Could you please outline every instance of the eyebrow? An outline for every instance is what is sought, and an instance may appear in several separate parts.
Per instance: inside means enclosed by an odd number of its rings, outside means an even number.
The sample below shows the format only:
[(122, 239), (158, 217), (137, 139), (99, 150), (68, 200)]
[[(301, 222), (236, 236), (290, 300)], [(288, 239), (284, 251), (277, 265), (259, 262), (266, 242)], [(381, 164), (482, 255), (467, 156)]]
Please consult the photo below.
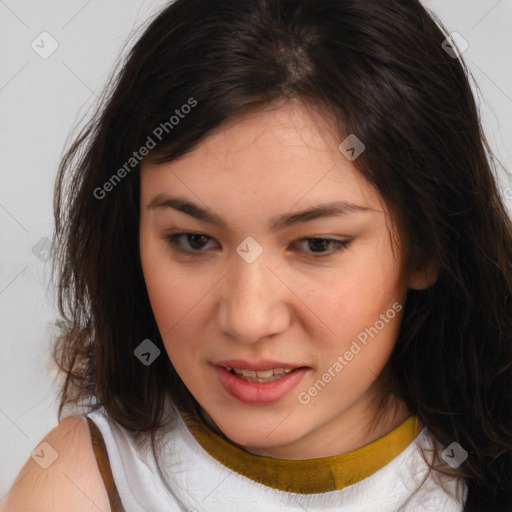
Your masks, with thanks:
[[(324, 218), (347, 215), (359, 212), (368, 212), (376, 210), (364, 205), (360, 205), (346, 201), (335, 201), (330, 203), (321, 204), (299, 212), (279, 215), (270, 219), (269, 224), (269, 230), (273, 231), (287, 228), (300, 223), (320, 218)], [(220, 216), (211, 210), (204, 208), (193, 202), (182, 197), (177, 197), (164, 194), (158, 194), (148, 203), (147, 208), (170, 208), (179, 211), (197, 219), (207, 222), (214, 225), (222, 225), (229, 229), (227, 222)]]

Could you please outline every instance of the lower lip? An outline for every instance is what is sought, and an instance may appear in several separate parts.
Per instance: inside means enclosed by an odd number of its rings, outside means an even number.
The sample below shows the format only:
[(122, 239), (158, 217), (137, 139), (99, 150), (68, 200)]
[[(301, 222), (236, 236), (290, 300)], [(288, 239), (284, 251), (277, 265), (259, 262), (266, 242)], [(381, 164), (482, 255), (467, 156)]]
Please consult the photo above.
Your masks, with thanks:
[(223, 367), (214, 366), (221, 384), (230, 395), (241, 402), (251, 404), (262, 404), (276, 402), (283, 398), (295, 388), (299, 384), (308, 368), (301, 368), (294, 371), (279, 379), (269, 382), (248, 382), (237, 377)]

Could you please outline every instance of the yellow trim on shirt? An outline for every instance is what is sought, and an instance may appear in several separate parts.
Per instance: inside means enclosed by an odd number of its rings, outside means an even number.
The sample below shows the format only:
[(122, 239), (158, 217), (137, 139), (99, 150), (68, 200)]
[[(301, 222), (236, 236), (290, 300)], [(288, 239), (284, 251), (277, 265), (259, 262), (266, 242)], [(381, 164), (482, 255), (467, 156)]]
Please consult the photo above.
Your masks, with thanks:
[(185, 413), (181, 414), (189, 430), (204, 450), (222, 464), (239, 474), (269, 487), (283, 491), (304, 494), (319, 493), (342, 489), (368, 477), (386, 465), (412, 443), (422, 429), (417, 416), (411, 416), (391, 432), (368, 444), (345, 454), (304, 460), (289, 460), (251, 454), (224, 439), (217, 434), (202, 421)]

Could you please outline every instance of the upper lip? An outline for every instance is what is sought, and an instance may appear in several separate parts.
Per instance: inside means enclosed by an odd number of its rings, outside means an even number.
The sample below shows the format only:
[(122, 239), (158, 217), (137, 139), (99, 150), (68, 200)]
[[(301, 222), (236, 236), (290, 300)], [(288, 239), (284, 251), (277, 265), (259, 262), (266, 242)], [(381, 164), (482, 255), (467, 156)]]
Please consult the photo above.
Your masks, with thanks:
[(292, 368), (300, 368), (304, 366), (299, 364), (284, 362), (280, 361), (268, 360), (248, 361), (240, 359), (235, 359), (231, 360), (227, 360), (217, 361), (212, 364), (218, 366), (259, 371), (281, 368), (285, 369)]

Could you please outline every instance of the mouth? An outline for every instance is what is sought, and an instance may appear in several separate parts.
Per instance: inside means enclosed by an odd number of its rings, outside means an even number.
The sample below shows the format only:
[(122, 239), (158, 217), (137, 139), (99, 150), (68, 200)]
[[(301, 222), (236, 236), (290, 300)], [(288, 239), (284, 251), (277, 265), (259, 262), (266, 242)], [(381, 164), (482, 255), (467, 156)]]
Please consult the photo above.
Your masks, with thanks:
[(272, 382), (280, 379), (300, 368), (271, 368), (268, 370), (251, 370), (244, 368), (232, 368), (228, 366), (223, 367), (234, 376), (247, 382)]
[(281, 379), (294, 372), (308, 367), (294, 363), (267, 359), (255, 361), (249, 361), (241, 359), (233, 359), (214, 362), (213, 364), (224, 369), (236, 377), (247, 382), (272, 382)]
[(261, 383), (272, 382), (280, 379), (301, 368), (273, 368), (266, 370), (254, 370), (242, 368), (236, 368), (225, 366), (225, 369), (236, 377), (247, 382), (257, 382)]
[(228, 360), (213, 363), (219, 382), (228, 394), (240, 401), (247, 404), (262, 404), (276, 402), (283, 398), (295, 388), (311, 368), (288, 362), (264, 360), (253, 362), (242, 360)]

